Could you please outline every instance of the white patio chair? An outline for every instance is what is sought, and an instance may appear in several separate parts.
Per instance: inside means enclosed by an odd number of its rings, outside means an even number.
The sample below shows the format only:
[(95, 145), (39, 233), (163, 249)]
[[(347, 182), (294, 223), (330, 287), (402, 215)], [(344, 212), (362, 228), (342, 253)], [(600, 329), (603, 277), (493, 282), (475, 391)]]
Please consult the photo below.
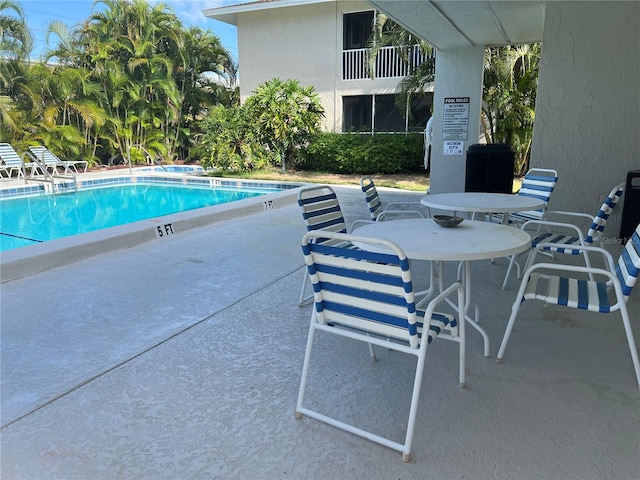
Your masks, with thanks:
[[(619, 257), (616, 267), (610, 253), (602, 248), (590, 246), (576, 246), (572, 248), (602, 254), (607, 265), (607, 269), (599, 268), (543, 263), (536, 264), (527, 269), (520, 285), (497, 357), (496, 362), (501, 362), (518, 313), (523, 302), (527, 300), (540, 300), (546, 303), (607, 314), (620, 311), (635, 372), (638, 386), (640, 387), (640, 364), (626, 304), (640, 272), (640, 224), (638, 226)], [(593, 274), (604, 280), (585, 280), (580, 278), (580, 274)], [(540, 250), (547, 248), (562, 248), (562, 244), (541, 244), (536, 247)], [(557, 273), (557, 275), (538, 272), (547, 269)]]
[(77, 166), (83, 166), (83, 173), (85, 173), (88, 167), (88, 162), (83, 160), (77, 160), (69, 161), (60, 159), (44, 146), (30, 146), (28, 150), (48, 168), (52, 169), (53, 173), (59, 167), (64, 168), (65, 172), (70, 170), (77, 174), (78, 173)]
[[(329, 232), (316, 231), (305, 234), (302, 241), (302, 248), (314, 291), (314, 302), (295, 415), (296, 419), (305, 415), (402, 452), (403, 461), (409, 462), (422, 380), (428, 345), (438, 336), (459, 343), (459, 384), (465, 386), (465, 334), (463, 286), (459, 283), (454, 283), (433, 299), (424, 311), (416, 309), (410, 268), (407, 257), (397, 245), (389, 241)], [(304, 404), (313, 345), (317, 331), (380, 346), (415, 356), (417, 363), (404, 442), (394, 441), (314, 410)], [(452, 315), (437, 313), (433, 310), (449, 296), (457, 296), (454, 303), (459, 321)], [(341, 355), (341, 348), (336, 344), (332, 355)], [(322, 237), (338, 245), (330, 245), (327, 241), (319, 242)], [(391, 410), (388, 415), (395, 415), (395, 411)]]
[[(522, 226), (523, 230), (535, 227), (532, 243), (524, 269), (525, 270), (534, 263), (538, 252), (537, 246), (543, 243), (563, 245), (560, 247), (547, 246), (542, 249), (545, 253), (558, 254), (583, 255), (586, 267), (591, 267), (587, 250), (572, 248), (576, 246), (601, 246), (602, 235), (604, 231), (609, 217), (624, 193), (625, 182), (613, 188), (606, 198), (595, 216), (578, 212), (554, 211), (547, 212), (544, 219), (527, 221)], [(587, 218), (591, 223), (585, 234), (575, 223), (552, 221), (559, 218), (564, 218), (576, 221)], [(512, 256), (503, 284), (502, 288), (505, 289), (514, 261)]]
[(370, 217), (372, 221), (380, 221), (392, 215), (398, 215), (425, 218), (424, 212), (418, 210), (423, 206), (418, 202), (393, 202), (383, 205), (374, 182), (370, 176), (365, 176), (360, 179), (360, 185), (366, 201)]

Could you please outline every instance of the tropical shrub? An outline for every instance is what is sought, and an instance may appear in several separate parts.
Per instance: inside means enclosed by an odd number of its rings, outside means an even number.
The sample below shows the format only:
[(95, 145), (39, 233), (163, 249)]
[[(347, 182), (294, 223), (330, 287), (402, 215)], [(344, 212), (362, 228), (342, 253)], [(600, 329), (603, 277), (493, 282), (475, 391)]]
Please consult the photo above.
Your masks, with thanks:
[(203, 164), (208, 167), (215, 167), (225, 170), (236, 170), (245, 171), (270, 165), (275, 166), (280, 165), (284, 172), (286, 165), (295, 166), (299, 150), (316, 134), (320, 131), (320, 121), (323, 115), (323, 110), (317, 95), (312, 87), (303, 87), (295, 80), (282, 81), (276, 78), (259, 86), (243, 105), (226, 108), (214, 108), (202, 123), (204, 133), (202, 138)]
[(346, 174), (382, 174), (405, 173), (420, 171), (423, 167), (424, 151), (423, 138), (422, 134), (409, 133), (405, 134), (378, 134), (374, 135), (358, 134), (322, 133), (315, 136), (301, 152), (299, 168), (304, 170), (325, 171)]

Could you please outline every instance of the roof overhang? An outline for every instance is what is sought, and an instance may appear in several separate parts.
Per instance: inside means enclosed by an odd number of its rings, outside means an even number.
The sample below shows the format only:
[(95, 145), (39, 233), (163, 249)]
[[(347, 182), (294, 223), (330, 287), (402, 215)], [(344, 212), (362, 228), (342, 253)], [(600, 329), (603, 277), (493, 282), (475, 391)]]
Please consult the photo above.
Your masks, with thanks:
[(544, 0), (500, 1), (477, 0), (473, 1), (431, 0), (366, 0), (374, 7), (408, 30), (426, 41), (438, 49), (446, 49), (475, 46), (486, 46), (542, 42), (544, 24)]
[(311, 4), (332, 2), (336, 0), (258, 0), (256, 1), (234, 5), (219, 7), (203, 10), (203, 14), (207, 17), (232, 25), (237, 26), (237, 14), (242, 13), (251, 12), (296, 6), (308, 5)]
[[(514, 0), (500, 1), (478, 0), (365, 0), (374, 8), (382, 12), (411, 32), (423, 39), (438, 49), (445, 49), (475, 46), (517, 44), (538, 42), (542, 41), (544, 22), (544, 0)], [(332, 2), (337, 0), (260, 0), (239, 4), (203, 10), (204, 16), (237, 26), (237, 15), (241, 13)]]

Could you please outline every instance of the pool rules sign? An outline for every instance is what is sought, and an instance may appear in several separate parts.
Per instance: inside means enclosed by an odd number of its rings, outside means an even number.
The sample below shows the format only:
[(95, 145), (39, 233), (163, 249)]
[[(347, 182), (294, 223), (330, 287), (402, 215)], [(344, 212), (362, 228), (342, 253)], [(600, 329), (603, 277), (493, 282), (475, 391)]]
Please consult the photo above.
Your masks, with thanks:
[(469, 105), (470, 97), (445, 97), (444, 102), (443, 131), (444, 151), (444, 155), (462, 155), (464, 150), (464, 143), (468, 138), (469, 112)]

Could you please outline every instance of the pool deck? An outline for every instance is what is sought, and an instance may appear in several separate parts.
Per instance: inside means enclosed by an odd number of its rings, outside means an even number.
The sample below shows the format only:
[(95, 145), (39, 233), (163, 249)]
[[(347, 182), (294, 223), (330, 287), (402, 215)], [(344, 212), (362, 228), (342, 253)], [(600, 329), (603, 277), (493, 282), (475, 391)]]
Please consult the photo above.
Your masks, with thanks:
[[(288, 204), (81, 260), (0, 285), (1, 448), (0, 477), (4, 479), (342, 479), (635, 479), (640, 471), (640, 397), (619, 315), (597, 315), (528, 301), (522, 309), (502, 365), (493, 362), (515, 295), (516, 281), (505, 291), (500, 289), (506, 266), (506, 259), (473, 262), (474, 293), (491, 343), (491, 359), (483, 356), (480, 336), (467, 329), (467, 388), (458, 388), (456, 351), (448, 342), (435, 342), (428, 357), (411, 462), (405, 465), (397, 452), (308, 418), (297, 420), (293, 417), (311, 306), (299, 307), (297, 301), (303, 273), (300, 240), (305, 231), (297, 204)], [(411, 381), (398, 373), (411, 369), (407, 356), (378, 349), (379, 362), (370, 362), (367, 349), (344, 340), (331, 344), (320, 337), (315, 354), (310, 399), (339, 414), (399, 435), (405, 422)], [(356, 187), (335, 187), (349, 222), (367, 215), (361, 192)], [(640, 294), (635, 291), (629, 303), (636, 341), (640, 343)], [(419, 199), (421, 194), (380, 189), (384, 201)], [(423, 265), (413, 266), (418, 286), (426, 282)]]

